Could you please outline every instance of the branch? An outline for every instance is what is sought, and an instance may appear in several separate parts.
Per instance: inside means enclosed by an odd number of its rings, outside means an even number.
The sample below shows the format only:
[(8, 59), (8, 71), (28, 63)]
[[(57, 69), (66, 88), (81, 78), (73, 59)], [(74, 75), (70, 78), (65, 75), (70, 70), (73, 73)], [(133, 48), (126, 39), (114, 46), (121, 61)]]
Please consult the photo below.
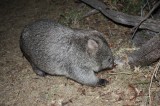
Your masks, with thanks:
[(148, 18), (149, 18), (153, 11), (160, 5), (160, 0), (159, 2), (154, 5), (154, 6), (144, 18), (140, 21), (138, 25), (133, 28), (134, 30), (135, 28), (133, 35), (132, 36), (132, 40), (134, 37), (136, 32), (141, 24)]
[[(120, 12), (112, 10), (107, 9), (108, 7), (103, 3), (97, 0), (80, 0), (83, 2), (98, 10), (108, 18), (113, 21), (120, 24), (131, 26), (136, 26), (140, 23), (139, 22), (143, 20), (145, 18), (138, 16), (134, 16), (130, 15)], [(156, 20), (148, 19), (140, 25), (139, 28), (144, 29), (152, 30), (152, 31), (156, 32), (160, 32), (160, 20)]]

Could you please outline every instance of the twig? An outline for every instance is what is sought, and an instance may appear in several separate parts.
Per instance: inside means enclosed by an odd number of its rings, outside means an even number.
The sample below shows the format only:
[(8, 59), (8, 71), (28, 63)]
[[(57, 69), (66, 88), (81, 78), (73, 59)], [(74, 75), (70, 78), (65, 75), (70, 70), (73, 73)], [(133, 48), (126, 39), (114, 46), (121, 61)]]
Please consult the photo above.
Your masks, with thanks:
[[(148, 0), (147, 1), (146, 5), (145, 3), (143, 7), (141, 7), (141, 15), (143, 18), (143, 11), (146, 6), (147, 6), (148, 2)], [(149, 10), (150, 10), (150, 9), (149, 8)]]
[(134, 85), (138, 84), (137, 85), (141, 84), (145, 85), (143, 84), (147, 84), (147, 85), (151, 82), (149, 81), (140, 81), (142, 82), (133, 83)]
[(129, 75), (138, 74), (134, 72), (134, 73), (122, 72), (118, 72), (116, 73), (108, 73), (108, 75), (112, 75), (123, 74)]
[(150, 9), (151, 11), (151, 7), (149, 1), (148, 0), (146, 1), (147, 3), (149, 11)]
[(146, 4), (144, 4), (144, 6), (142, 7), (141, 14), (142, 18), (143, 16), (143, 12), (142, 12), (144, 9), (144, 7), (145, 9), (147, 5), (150, 12), (151, 9), (150, 4), (148, 0), (146, 0)]
[(148, 18), (149, 18), (149, 17), (156, 8), (160, 5), (160, 1), (158, 1), (154, 6), (144, 18), (140, 21), (138, 25), (133, 28), (134, 30), (135, 28), (133, 35), (132, 36), (132, 40), (134, 38), (135, 34), (137, 31), (140, 25)]
[(81, 17), (83, 18), (79, 19), (82, 20), (82, 19), (90, 16), (95, 14), (99, 13), (99, 11), (95, 9), (94, 9), (90, 11)]
[[(89, 5), (94, 8), (98, 10), (105, 16), (109, 19), (116, 23), (129, 26), (137, 26), (139, 22), (143, 19), (142, 17), (138, 16), (129, 15), (124, 13), (113, 10), (108, 9), (108, 7), (103, 3), (98, 0), (80, 0), (83, 2), (88, 5)], [(148, 19), (142, 23), (139, 27), (139, 28), (144, 29), (146, 29), (151, 30), (155, 32), (159, 32), (160, 30), (160, 21), (158, 20)]]
[(149, 106), (151, 106), (152, 102), (151, 104), (152, 101), (151, 96), (151, 90), (153, 79), (157, 72), (160, 67), (160, 59), (156, 66), (152, 75), (149, 87), (149, 91), (148, 89), (149, 93)]

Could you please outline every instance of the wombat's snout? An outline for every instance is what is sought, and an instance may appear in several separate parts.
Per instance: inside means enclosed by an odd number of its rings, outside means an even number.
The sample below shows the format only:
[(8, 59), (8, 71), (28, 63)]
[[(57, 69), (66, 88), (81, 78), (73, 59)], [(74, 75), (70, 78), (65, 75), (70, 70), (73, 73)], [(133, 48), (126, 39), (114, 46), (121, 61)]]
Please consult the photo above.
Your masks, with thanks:
[(112, 69), (114, 65), (114, 61), (113, 57), (109, 56), (108, 57), (108, 58), (102, 62), (102, 65), (103, 69)]

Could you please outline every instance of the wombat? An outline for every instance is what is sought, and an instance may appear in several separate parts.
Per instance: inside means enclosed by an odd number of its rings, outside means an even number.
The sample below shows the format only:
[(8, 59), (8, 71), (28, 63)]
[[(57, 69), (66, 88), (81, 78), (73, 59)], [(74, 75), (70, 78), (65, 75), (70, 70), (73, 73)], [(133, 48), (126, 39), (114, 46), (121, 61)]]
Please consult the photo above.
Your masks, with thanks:
[(96, 77), (94, 73), (107, 68), (112, 68), (114, 59), (113, 58), (112, 53), (109, 47), (107, 42), (103, 36), (103, 34), (95, 30), (86, 30), (69, 28), (49, 19), (43, 19), (34, 22), (26, 26), (22, 32), (20, 39), (20, 47), (23, 54), (30, 63), (35, 73), (41, 76), (43, 76), (47, 74), (54, 75), (60, 75), (65, 76), (82, 84), (84, 84), (92, 86), (105, 86), (108, 81), (104, 79), (100, 79)]

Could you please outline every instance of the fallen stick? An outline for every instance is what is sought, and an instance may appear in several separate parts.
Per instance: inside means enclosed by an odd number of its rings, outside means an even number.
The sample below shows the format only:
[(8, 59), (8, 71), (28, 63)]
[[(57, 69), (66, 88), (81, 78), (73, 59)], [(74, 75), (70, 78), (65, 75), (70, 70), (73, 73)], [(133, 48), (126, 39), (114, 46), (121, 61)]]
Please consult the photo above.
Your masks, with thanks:
[[(119, 24), (121, 24), (129, 26), (137, 26), (139, 23), (140, 22), (144, 19), (143, 17), (130, 15), (120, 12), (112, 10), (107, 9), (108, 7), (103, 3), (97, 0), (80, 0), (83, 2), (89, 5), (97, 10), (98, 10), (108, 18), (113, 21)], [(148, 19), (142, 23), (139, 27), (141, 29), (146, 29), (151, 30), (155, 32), (160, 32), (160, 20), (156, 20)]]

